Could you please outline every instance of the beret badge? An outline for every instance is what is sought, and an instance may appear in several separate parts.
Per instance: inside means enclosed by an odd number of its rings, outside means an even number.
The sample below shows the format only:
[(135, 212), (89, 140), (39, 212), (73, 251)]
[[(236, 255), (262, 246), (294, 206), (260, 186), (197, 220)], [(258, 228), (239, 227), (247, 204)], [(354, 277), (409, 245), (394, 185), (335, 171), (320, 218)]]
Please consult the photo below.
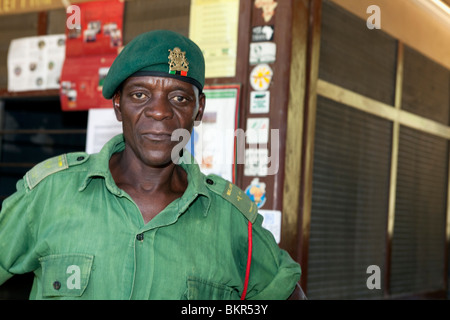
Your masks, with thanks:
[(168, 63), (169, 65), (169, 73), (171, 74), (175, 74), (183, 76), (187, 76), (187, 72), (189, 71), (189, 66), (188, 68), (189, 63), (186, 58), (185, 55), (186, 52), (177, 47), (176, 47), (172, 50), (168, 50), (170, 53), (168, 57), (169, 61)]

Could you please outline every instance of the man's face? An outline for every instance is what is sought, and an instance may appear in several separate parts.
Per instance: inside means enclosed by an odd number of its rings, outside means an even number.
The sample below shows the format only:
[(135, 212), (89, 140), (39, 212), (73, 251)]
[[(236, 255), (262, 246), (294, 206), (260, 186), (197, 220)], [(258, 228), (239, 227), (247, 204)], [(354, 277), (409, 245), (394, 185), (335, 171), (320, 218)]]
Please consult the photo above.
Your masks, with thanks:
[(205, 97), (203, 93), (199, 95), (198, 90), (194, 85), (171, 78), (161, 77), (144, 76), (142, 77), (130, 77), (123, 84), (121, 93), (117, 93), (113, 98), (114, 107), (117, 119), (123, 122), (123, 132), (127, 145), (141, 161), (147, 165), (155, 167), (161, 167), (170, 163), (172, 149), (180, 142), (171, 140), (172, 133), (177, 129), (185, 129), (192, 133), (194, 121), (201, 121), (205, 104)]

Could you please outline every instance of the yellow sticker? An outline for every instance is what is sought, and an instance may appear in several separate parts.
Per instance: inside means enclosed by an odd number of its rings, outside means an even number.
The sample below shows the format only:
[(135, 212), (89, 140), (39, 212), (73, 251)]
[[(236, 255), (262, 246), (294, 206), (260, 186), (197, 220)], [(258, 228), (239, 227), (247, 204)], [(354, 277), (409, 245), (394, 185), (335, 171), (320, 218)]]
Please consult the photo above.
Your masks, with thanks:
[(252, 71), (250, 75), (250, 83), (253, 89), (259, 91), (264, 91), (268, 89), (272, 80), (273, 72), (269, 65), (267, 64), (258, 64)]

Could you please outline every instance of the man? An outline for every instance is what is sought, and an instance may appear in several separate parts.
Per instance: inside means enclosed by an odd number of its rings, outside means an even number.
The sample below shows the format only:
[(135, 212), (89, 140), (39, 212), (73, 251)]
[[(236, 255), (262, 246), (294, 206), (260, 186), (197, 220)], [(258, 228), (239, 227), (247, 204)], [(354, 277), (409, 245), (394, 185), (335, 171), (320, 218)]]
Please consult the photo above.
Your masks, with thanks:
[(291, 295), (300, 277), (300, 266), (284, 251), (279, 249), (270, 232), (261, 227), (262, 217), (257, 214), (256, 206), (234, 185), (214, 175), (204, 176), (186, 150), (174, 158), (172, 152), (179, 142), (171, 139), (172, 133), (179, 128), (192, 132), (194, 121), (201, 121), (205, 106), (204, 83), (204, 60), (200, 49), (189, 39), (171, 31), (153, 31), (138, 36), (125, 47), (112, 65), (104, 82), (103, 95), (112, 101), (117, 119), (123, 123), (123, 133), (109, 141), (98, 154), (70, 153), (47, 160), (33, 168), (17, 184), (17, 192), (4, 201), (0, 219), (0, 285), (16, 273), (34, 272), (35, 276), (30, 299), (286, 299)]

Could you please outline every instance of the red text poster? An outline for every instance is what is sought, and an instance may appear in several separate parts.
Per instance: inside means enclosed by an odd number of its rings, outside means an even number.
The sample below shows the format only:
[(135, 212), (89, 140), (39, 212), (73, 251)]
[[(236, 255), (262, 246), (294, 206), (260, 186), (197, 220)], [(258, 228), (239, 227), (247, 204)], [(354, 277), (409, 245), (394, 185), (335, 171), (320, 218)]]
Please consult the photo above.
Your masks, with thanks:
[[(62, 111), (72, 111), (87, 110), (93, 108), (112, 108), (111, 101), (104, 99), (102, 95), (102, 86), (103, 80), (122, 45), (123, 9), (124, 4), (122, 0), (108, 0), (82, 3), (77, 6), (76, 10), (67, 13), (67, 19), (79, 18), (79, 27), (66, 27), (66, 56), (61, 76), (60, 98)], [(75, 17), (76, 13), (80, 16)]]

